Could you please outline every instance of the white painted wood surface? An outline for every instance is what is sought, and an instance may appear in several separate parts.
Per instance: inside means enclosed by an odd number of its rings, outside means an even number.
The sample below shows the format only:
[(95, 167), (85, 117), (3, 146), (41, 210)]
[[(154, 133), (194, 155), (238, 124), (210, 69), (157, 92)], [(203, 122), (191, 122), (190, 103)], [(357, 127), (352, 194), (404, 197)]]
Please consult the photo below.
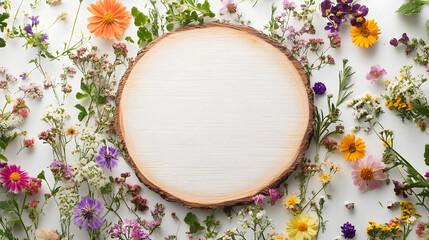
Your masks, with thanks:
[(309, 104), (306, 88), (299, 73), (285, 54), (262, 39), (247, 32), (225, 27), (209, 27), (177, 32), (163, 39), (152, 46), (136, 64), (129, 75), (123, 88), (120, 103), (120, 124), (128, 152), (139, 169), (148, 181), (177, 198), (189, 202), (200, 204), (215, 204), (251, 196), (257, 193), (280, 177), (295, 161), (309, 122)]

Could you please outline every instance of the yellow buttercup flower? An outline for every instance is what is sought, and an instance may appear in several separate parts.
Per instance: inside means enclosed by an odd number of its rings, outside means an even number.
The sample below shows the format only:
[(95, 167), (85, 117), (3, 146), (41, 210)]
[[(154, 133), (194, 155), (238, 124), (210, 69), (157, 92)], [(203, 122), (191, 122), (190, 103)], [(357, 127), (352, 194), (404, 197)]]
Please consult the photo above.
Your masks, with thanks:
[(361, 138), (358, 138), (355, 142), (355, 135), (351, 134), (346, 135), (341, 142), (339, 151), (346, 153), (343, 158), (347, 160), (356, 161), (364, 157), (365, 155), (366, 150), (365, 152), (366, 145), (365, 147), (365, 142), (363, 142)]
[(291, 218), (287, 224), (286, 230), (288, 233), (289, 238), (292, 240), (310, 240), (315, 237), (317, 233), (318, 223), (316, 219), (309, 214), (307, 213), (300, 213)]
[(373, 20), (367, 20), (361, 27), (357, 27), (351, 26), (351, 30), (352, 42), (356, 45), (360, 47), (368, 48), (368, 47), (373, 45), (377, 40), (380, 33), (380, 29), (378, 28), (377, 23)]

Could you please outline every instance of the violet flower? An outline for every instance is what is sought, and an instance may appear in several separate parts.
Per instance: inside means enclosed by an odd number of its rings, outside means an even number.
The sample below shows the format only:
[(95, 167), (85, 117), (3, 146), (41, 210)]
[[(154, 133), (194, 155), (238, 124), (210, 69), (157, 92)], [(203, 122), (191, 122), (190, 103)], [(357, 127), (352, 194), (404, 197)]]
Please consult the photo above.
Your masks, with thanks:
[(18, 76), (21, 77), (22, 80), (26, 80), (28, 76), (27, 73), (23, 73)]
[(342, 226), (341, 227), (341, 231), (343, 235), (346, 239), (351, 239), (355, 237), (355, 235), (356, 231), (354, 226), (348, 222), (347, 222)]
[[(362, 5), (361, 7), (359, 4), (359, 8), (353, 13), (353, 17), (350, 21), (352, 26), (361, 27), (366, 21), (365, 16), (368, 14), (369, 10), (366, 6)], [(356, 5), (358, 5), (357, 3)]]
[(77, 205), (73, 214), (74, 223), (81, 228), (88, 230), (89, 229), (96, 229), (100, 228), (103, 223), (103, 219), (97, 215), (103, 212), (103, 208), (100, 202), (96, 200), (86, 197), (84, 197), (80, 203)]
[(332, 3), (330, 0), (325, 0), (321, 3), (321, 7), (322, 15), (323, 17), (327, 17), (330, 14)]
[(401, 195), (401, 193), (404, 198), (408, 198), (407, 192), (409, 195), (410, 193), (408, 192), (412, 191), (410, 189), (405, 187), (401, 182), (394, 180), (391, 181), (394, 183), (394, 189), (395, 195)]
[(282, 197), (283, 197), (283, 193), (280, 192), (276, 189), (269, 189), (270, 200), (269, 198), (268, 202), (271, 203), (271, 206), (275, 205), (275, 202)]
[(398, 40), (395, 38), (394, 38), (390, 40), (390, 45), (394, 46), (395, 47), (399, 46), (398, 45)]
[(40, 17), (38, 16), (32, 16), (28, 18), (32, 21), (32, 26), (35, 26), (39, 24), (38, 18)]
[(46, 33), (44, 34), (43, 35), (41, 38), (42, 41), (45, 41), (49, 39), (48, 35)]
[(326, 86), (321, 82), (316, 82), (313, 87), (314, 88), (312, 88), (315, 93), (316, 94), (320, 95), (324, 94), (326, 90)]
[(31, 25), (28, 25), (24, 27), (24, 31), (25, 29), (28, 34), (33, 34), (32, 27)]
[(99, 150), (99, 154), (95, 159), (100, 166), (101, 167), (107, 167), (111, 169), (113, 167), (117, 165), (118, 161), (119, 154), (117, 152), (115, 148), (111, 147), (104, 146)]
[(366, 78), (368, 80), (372, 80), (370, 81), (375, 82), (380, 79), (387, 74), (386, 70), (382, 68), (379, 64), (372, 66), (369, 73), (367, 73)]

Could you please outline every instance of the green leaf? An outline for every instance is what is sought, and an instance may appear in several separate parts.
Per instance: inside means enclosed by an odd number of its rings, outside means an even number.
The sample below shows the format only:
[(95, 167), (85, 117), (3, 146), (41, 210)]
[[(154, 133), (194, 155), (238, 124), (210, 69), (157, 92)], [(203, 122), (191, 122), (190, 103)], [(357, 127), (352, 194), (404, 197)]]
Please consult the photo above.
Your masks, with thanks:
[(130, 36), (126, 36), (128, 37), (125, 37), (125, 40), (132, 43), (136, 43), (135, 42)]
[(0, 153), (0, 159), (7, 162), (9, 160), (5, 157), (7, 156), (4, 156), (4, 155)]
[(425, 147), (425, 151), (424, 153), (425, 163), (428, 167), (429, 165), (429, 144), (426, 144)]
[(46, 180), (44, 170), (42, 170), (37, 176), (37, 178), (44, 180)]
[(173, 29), (174, 25), (174, 23), (169, 23), (166, 27), (168, 31), (171, 31)]
[(0, 15), (0, 21), (3, 22), (4, 20), (8, 19), (10, 15), (8, 15), (10, 14), (5, 12), (1, 14)]
[(81, 90), (82, 90), (87, 93), (90, 94), (91, 94), (91, 90), (88, 85), (85, 84), (83, 78), (81, 80), (81, 84), (80, 86)]
[(80, 110), (82, 112), (87, 113), (86, 109), (85, 108), (85, 107), (80, 104), (76, 104), (75, 107), (76, 108)]
[(6, 210), (10, 209), (9, 201), (0, 201), (0, 209), (2, 210)]
[(20, 220), (18, 219), (12, 219), (8, 221), (7, 224), (15, 224), (13, 225), (18, 224), (20, 223)]
[(76, 98), (79, 99), (83, 99), (89, 97), (89, 95), (88, 94), (84, 94), (80, 92), (77, 92), (76, 94)]
[(426, 28), (427, 34), (429, 37), (429, 18), (426, 22)]
[(419, 13), (422, 6), (426, 3), (420, 0), (410, 0), (409, 2), (402, 5), (401, 6), (396, 12), (401, 13), (405, 15), (410, 15), (414, 14)]
[(97, 103), (100, 104), (104, 104), (106, 101), (107, 100), (106, 97), (99, 96), (97, 100)]
[(429, 108), (426, 106), (424, 106), (415, 102), (412, 102), (411, 104), (414, 109), (419, 113), (422, 113), (420, 114), (427, 116), (425, 117), (429, 117)]
[(60, 189), (62, 187), (59, 187), (55, 188), (55, 189), (51, 191), (51, 195), (55, 195)]
[(84, 112), (80, 112), (78, 115), (78, 120), (81, 121), (85, 118), (88, 114)]
[(24, 103), (23, 105), (18, 105), (16, 108), (17, 110), (22, 109), (28, 109), (29, 111), (28, 105), (27, 107)]
[(184, 219), (184, 222), (189, 225), (194, 223), (195, 222), (199, 221), (197, 220), (197, 216), (191, 212), (188, 212)]
[(189, 211), (185, 217), (184, 222), (189, 225), (190, 229), (189, 233), (195, 233), (201, 230), (205, 229), (206, 228), (200, 225), (202, 224), (199, 223), (196, 215), (190, 212)]
[(138, 32), (137, 30), (137, 35), (140, 39), (149, 41), (152, 40), (152, 35), (148, 30), (146, 27), (139, 27)]
[(6, 41), (2, 38), (0, 38), (0, 47), (2, 48), (6, 46)]
[(4, 150), (7, 148), (7, 145), (4, 141), (0, 140), (0, 148)]

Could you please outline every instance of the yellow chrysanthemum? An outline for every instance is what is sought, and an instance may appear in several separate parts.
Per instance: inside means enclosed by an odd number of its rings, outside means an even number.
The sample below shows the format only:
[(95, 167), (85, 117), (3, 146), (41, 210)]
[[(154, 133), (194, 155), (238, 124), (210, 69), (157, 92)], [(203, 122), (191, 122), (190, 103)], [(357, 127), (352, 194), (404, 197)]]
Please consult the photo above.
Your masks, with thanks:
[(289, 238), (295, 240), (310, 240), (315, 237), (317, 233), (318, 223), (316, 219), (309, 214), (307, 213), (300, 213), (291, 218), (287, 224), (286, 230), (288, 233)]
[(341, 142), (340, 147), (340, 151), (346, 153), (343, 158), (347, 160), (356, 161), (364, 157), (365, 155), (365, 151), (366, 145), (365, 147), (365, 142), (363, 142), (361, 138), (358, 138), (355, 142), (355, 135), (351, 134), (346, 135)]
[(291, 210), (295, 209), (296, 205), (300, 203), (301, 201), (298, 195), (293, 193), (291, 193), (283, 199), (282, 203), (285, 207), (287, 209)]
[(373, 20), (367, 20), (361, 27), (357, 27), (351, 26), (351, 30), (352, 42), (356, 45), (360, 47), (368, 48), (368, 47), (373, 45), (377, 40), (380, 33), (380, 29), (378, 28), (377, 23)]

